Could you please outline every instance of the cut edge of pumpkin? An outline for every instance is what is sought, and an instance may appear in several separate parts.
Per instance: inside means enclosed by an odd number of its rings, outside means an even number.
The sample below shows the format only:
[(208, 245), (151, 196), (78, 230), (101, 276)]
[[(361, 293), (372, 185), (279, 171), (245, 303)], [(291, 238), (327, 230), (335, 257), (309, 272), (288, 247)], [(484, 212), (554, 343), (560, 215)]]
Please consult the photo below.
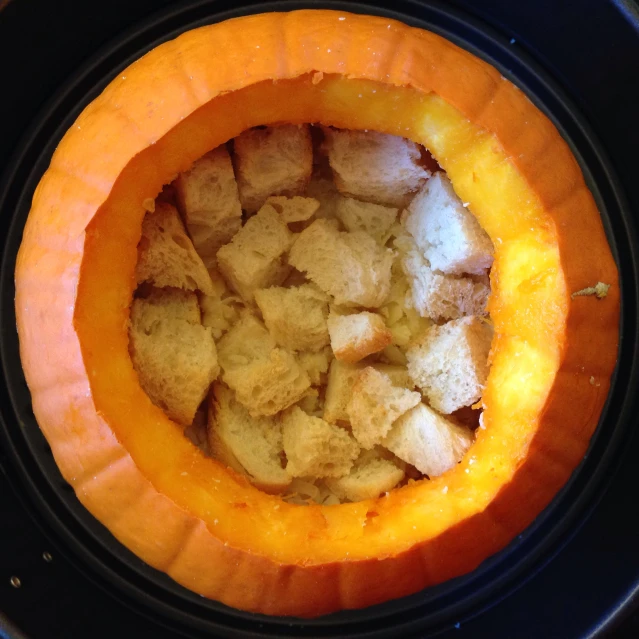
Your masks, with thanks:
[[(455, 469), (434, 480), (403, 488), (377, 500), (329, 507), (301, 507), (282, 504), (278, 497), (268, 497), (204, 456), (182, 437), (181, 431), (144, 397), (127, 354), (126, 309), (132, 298), (135, 251), (144, 209), (140, 204), (132, 215), (133, 203), (143, 203), (151, 189), (158, 192), (163, 184), (145, 184), (139, 164), (154, 163), (153, 177), (183, 137), (178, 126), (143, 155), (139, 155), (121, 175), (105, 205), (89, 226), (76, 307), (76, 324), (88, 370), (107, 370), (104, 360), (121, 358), (119, 369), (92, 379), (92, 390), (98, 412), (105, 417), (144, 475), (163, 493), (207, 523), (211, 532), (234, 546), (271, 556), (279, 561), (292, 562), (302, 553), (310, 563), (397, 553), (438, 535), (462, 518), (480, 513), (516, 471), (509, 433), (495, 433), (492, 416), (504, 395), (517, 402), (523, 431), (515, 458), (523, 458), (534, 431), (534, 418), (541, 410), (559, 360), (559, 351), (548, 352), (546, 340), (533, 348), (530, 339), (500, 333), (500, 309), (491, 304), (502, 354), (508, 343), (509, 355), (499, 357), (510, 362), (498, 396), (492, 392), (494, 372), (490, 374), (483, 400), (485, 430), (481, 431), (466, 459)], [(453, 130), (475, 143), (465, 147), (464, 156), (477, 155), (477, 172), (485, 183), (497, 174), (501, 185), (501, 199), (505, 199), (504, 180), (518, 180), (517, 189), (526, 187), (514, 169), (495, 172), (495, 167), (510, 166), (488, 135), (476, 130), (452, 107), (436, 96), (423, 96), (412, 90), (325, 75), (321, 82), (313, 84), (309, 77), (276, 83), (264, 83), (215, 99), (193, 117), (215, 120), (215, 131), (198, 131), (199, 149), (180, 159), (181, 167), (200, 156), (201, 147), (208, 150), (252, 126), (284, 121), (309, 121), (346, 128), (374, 129), (396, 134), (403, 128), (404, 135), (428, 147), (453, 180), (458, 172), (450, 146), (459, 151), (459, 141), (453, 137), (425, 135), (432, 123), (423, 128), (425, 116), (445, 119), (436, 131)], [(545, 383), (541, 382), (528, 410), (522, 411), (521, 385), (512, 384), (521, 361), (523, 377), (541, 366), (540, 357), (552, 358), (544, 364)], [(475, 203), (473, 210), (498, 246), (502, 240), (490, 226), (491, 202), (482, 203), (483, 193), (474, 193), (472, 187), (465, 189), (464, 198)], [(249, 503), (249, 507), (229, 511), (214, 502), (217, 483), (223, 477), (233, 488), (227, 496), (231, 504)], [(393, 130), (383, 127), (379, 117), (400, 95), (404, 116), (396, 110)], [(529, 232), (530, 261), (534, 264), (537, 250), (547, 251), (549, 219), (539, 241)], [(547, 287), (563, 298), (556, 302), (561, 309), (564, 295), (558, 252), (554, 250), (556, 281)], [(498, 298), (505, 275), (498, 248), (495, 269), (497, 281), (493, 296)], [(130, 429), (124, 417), (133, 405), (138, 406), (136, 429)], [(130, 404), (119, 405), (112, 397), (123, 397), (122, 380), (127, 379)], [(378, 514), (372, 527), (365, 516), (373, 503)], [(127, 271), (122, 270), (114, 256), (127, 254)], [(560, 331), (563, 322), (560, 311), (549, 330)], [(261, 522), (259, 540), (249, 524), (257, 518)], [(179, 168), (172, 164), (163, 175), (170, 180)], [(163, 454), (150, 460), (148, 450), (164, 449)], [(509, 420), (509, 429), (515, 429), (515, 420), (516, 410)], [(185, 131), (195, 130), (192, 122), (184, 121)], [(156, 432), (163, 445), (149, 441)], [(105, 238), (108, 229), (115, 227), (120, 231)], [(488, 443), (497, 436), (502, 438), (499, 446)], [(532, 213), (544, 217), (539, 204)], [(119, 358), (114, 358), (113, 345), (118, 344)], [(326, 104), (342, 105), (330, 112)], [(223, 127), (225, 121), (233, 122), (233, 129)], [(100, 300), (90, 293), (100, 289)], [(487, 154), (486, 167), (478, 167)], [(108, 309), (119, 309), (116, 317)], [(276, 521), (272, 511), (278, 505)], [(511, 218), (508, 231), (514, 232)], [(284, 105), (278, 113), (274, 105)], [(145, 403), (149, 413), (140, 409)]]

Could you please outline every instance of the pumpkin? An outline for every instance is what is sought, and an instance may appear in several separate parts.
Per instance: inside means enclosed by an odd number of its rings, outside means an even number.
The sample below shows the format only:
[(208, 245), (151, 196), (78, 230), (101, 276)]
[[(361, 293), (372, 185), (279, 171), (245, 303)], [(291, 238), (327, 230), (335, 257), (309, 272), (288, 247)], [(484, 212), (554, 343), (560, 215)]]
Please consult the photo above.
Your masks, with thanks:
[[(489, 65), (438, 36), (388, 19), (339, 12), (306, 10), (244, 17), (190, 31), (156, 48), (125, 70), (87, 107), (61, 141), (35, 193), (16, 266), (16, 307), (22, 362), (37, 418), (61, 471), (87, 509), (138, 557), (193, 591), (241, 609), (275, 615), (317, 616), (341, 609), (358, 608), (400, 597), (473, 570), (528, 526), (567, 481), (585, 453), (606, 399), (617, 354), (619, 299), (617, 273), (597, 209), (573, 155), (550, 121), (516, 88)], [(308, 122), (401, 135), (424, 145), (446, 170), (461, 198), (470, 205), (496, 246), (489, 311), (495, 328), (490, 373), (482, 400), (483, 422), (473, 446), (461, 464), (437, 479), (413, 483), (375, 500), (331, 506), (295, 506), (258, 490), (241, 477), (201, 453), (142, 391), (129, 357), (127, 327), (144, 204), (201, 155), (253, 125)], [(573, 294), (599, 282), (610, 284), (606, 297)]]

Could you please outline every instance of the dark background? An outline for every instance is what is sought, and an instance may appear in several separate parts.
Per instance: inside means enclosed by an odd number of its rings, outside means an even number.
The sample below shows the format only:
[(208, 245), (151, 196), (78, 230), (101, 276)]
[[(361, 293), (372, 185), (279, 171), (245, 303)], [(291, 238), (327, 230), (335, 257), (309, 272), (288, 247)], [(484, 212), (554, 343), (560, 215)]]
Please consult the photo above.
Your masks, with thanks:
[[(626, 442), (625, 453), (610, 476), (607, 490), (589, 517), (555, 558), (517, 590), (489, 609), (443, 633), (442, 637), (574, 638), (596, 636), (639, 637), (639, 583), (639, 500), (637, 496), (639, 438), (635, 433)], [(578, 105), (600, 139), (626, 189), (632, 211), (639, 212), (639, 6), (631, 2), (604, 0), (533, 0), (527, 3), (510, 0), (457, 0), (452, 3), (487, 24), (536, 59)], [(95, 576), (34, 510), (33, 504), (5, 452), (0, 449), (0, 613), (0, 636), (19, 637), (18, 631), (9, 627), (12, 622), (32, 639), (55, 637), (74, 638), (138, 637), (147, 632), (158, 639), (176, 635), (130, 609), (94, 583)], [(164, 0), (110, 0), (100, 5), (78, 0), (0, 0), (0, 171), (11, 168), (11, 156), (44, 103), (80, 65), (117, 34), (169, 3)], [(9, 584), (12, 575), (21, 579), (20, 589)], [(0, 211), (0, 224), (4, 224), (11, 211)], [(49, 552), (54, 560), (46, 562), (42, 553)]]

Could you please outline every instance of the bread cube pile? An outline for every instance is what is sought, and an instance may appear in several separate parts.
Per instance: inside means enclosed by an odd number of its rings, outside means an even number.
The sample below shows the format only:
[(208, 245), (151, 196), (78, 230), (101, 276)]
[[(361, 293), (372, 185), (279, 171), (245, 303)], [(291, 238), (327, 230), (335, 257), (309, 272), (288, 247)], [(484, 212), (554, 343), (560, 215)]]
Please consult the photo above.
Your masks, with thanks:
[(488, 372), (492, 330), (486, 311), (494, 247), (468, 206), (459, 199), (445, 173), (426, 169), (426, 149), (404, 138), (371, 131), (354, 131), (308, 125), (280, 125), (251, 129), (203, 156), (162, 192), (144, 218), (136, 268), (137, 287), (130, 313), (129, 343), (133, 365), (150, 400), (176, 422), (202, 451), (245, 477), (262, 491), (279, 494), (289, 502), (331, 504), (375, 498), (407, 482), (439, 476), (460, 462), (475, 438), (467, 416), (480, 400)]

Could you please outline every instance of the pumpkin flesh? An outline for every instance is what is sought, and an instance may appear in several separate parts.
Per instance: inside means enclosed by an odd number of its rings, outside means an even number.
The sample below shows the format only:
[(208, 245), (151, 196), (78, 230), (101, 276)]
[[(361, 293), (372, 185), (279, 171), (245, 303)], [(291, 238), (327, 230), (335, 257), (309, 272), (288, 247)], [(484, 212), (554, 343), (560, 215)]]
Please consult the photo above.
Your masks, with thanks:
[[(589, 261), (571, 261), (581, 240), (605, 242), (596, 209), (584, 185), (564, 169), (563, 180), (548, 172), (542, 156), (558, 146), (544, 118), (535, 130), (516, 133), (507, 117), (498, 134), (490, 128), (495, 108), (472, 113), (455, 105), (457, 89), (443, 78), (437, 92), (407, 82), (370, 80), (368, 68), (358, 78), (326, 73), (321, 79), (309, 71), (324, 68), (316, 57), (308, 72), (274, 83), (268, 78), (204, 101), (201, 90), (180, 80), (180, 101), (166, 107), (176, 121), (159, 137), (145, 125), (150, 116), (126, 109), (127, 116), (118, 115), (118, 83), (96, 108), (112, 109), (114, 126), (126, 147), (91, 174), (66, 137), (34, 199), (34, 211), (48, 203), (50, 214), (31, 217), (24, 238), (37, 238), (21, 250), (17, 273), (19, 310), (35, 290), (47, 300), (42, 277), (58, 274), (67, 305), (50, 300), (55, 325), (32, 338), (50, 349), (51, 340), (63, 338), (56, 357), (65, 363), (62, 381), (44, 372), (28, 376), (36, 414), (66, 477), (87, 507), (129, 548), (191, 589), (238, 607), (275, 614), (315, 615), (344, 607), (358, 607), (405, 594), (469, 571), (526, 527), (561, 487), (583, 455), (607, 392), (616, 341), (616, 269), (607, 251)], [(129, 357), (127, 328), (144, 202), (207, 151), (254, 125), (310, 122), (352, 129), (371, 129), (407, 137), (425, 146), (446, 170), (462, 200), (467, 201), (496, 246), (489, 313), (495, 325), (491, 372), (483, 399), (484, 426), (463, 462), (440, 478), (403, 487), (381, 499), (330, 507), (289, 505), (252, 487), (247, 481), (201, 454), (143, 393)], [(570, 299), (569, 292), (600, 280), (613, 284), (610, 300)], [(35, 351), (24, 335), (34, 336), (29, 317), (19, 313), (25, 370), (33, 370)], [(55, 202), (71, 199), (79, 206), (76, 230), (62, 224)], [(598, 335), (604, 356), (583, 355), (586, 320)], [(97, 139), (101, 120), (88, 114), (77, 123)], [(309, 603), (296, 590), (313, 585), (320, 595)], [(513, 96), (498, 87), (493, 98), (512, 106)], [(577, 203), (590, 213), (581, 225), (573, 220)], [(337, 21), (337, 14), (322, 12), (322, 19)], [(392, 45), (381, 37), (376, 52)], [(356, 27), (350, 34), (354, 47), (359, 34)], [(523, 143), (530, 155), (514, 153)], [(56, 245), (42, 245), (48, 235)]]

